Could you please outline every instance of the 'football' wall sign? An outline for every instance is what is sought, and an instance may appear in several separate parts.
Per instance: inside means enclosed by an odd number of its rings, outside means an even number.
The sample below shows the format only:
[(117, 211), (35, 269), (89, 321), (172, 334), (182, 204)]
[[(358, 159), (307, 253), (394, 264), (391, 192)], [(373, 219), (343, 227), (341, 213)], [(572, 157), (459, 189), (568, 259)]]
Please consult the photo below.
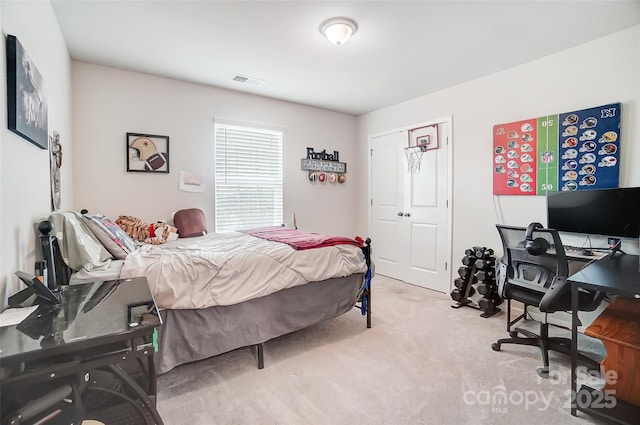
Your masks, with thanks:
[(550, 191), (569, 191), (589, 189), (618, 187), (619, 183), (621, 102), (593, 108), (496, 125), (493, 129), (493, 195), (544, 195)]
[(307, 147), (307, 157), (301, 159), (301, 169), (309, 172), (308, 177), (310, 182), (318, 182), (323, 183), (327, 181), (331, 183), (345, 183), (346, 179), (346, 163), (339, 162), (339, 152), (327, 153), (325, 149), (318, 153), (312, 147)]

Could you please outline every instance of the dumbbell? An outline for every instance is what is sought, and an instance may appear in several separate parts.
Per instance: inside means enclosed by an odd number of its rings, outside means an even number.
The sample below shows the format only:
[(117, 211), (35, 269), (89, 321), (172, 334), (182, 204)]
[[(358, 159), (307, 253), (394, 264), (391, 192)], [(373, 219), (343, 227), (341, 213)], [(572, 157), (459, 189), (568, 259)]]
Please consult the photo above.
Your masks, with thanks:
[(481, 257), (484, 255), (486, 248), (487, 247), (481, 247), (478, 246), (474, 247), (474, 255), (476, 255), (477, 257)]
[(495, 277), (495, 272), (492, 268), (487, 270), (480, 270), (476, 272), (476, 276), (478, 281), (480, 282), (493, 281)]
[(459, 289), (462, 290), (466, 287), (468, 281), (462, 278), (455, 278), (454, 281), (454, 286)]
[(484, 283), (480, 282), (482, 283), (478, 283), (477, 288), (478, 293), (479, 293), (485, 297), (490, 297), (496, 289), (496, 287), (495, 283)]
[(477, 255), (476, 258), (479, 259), (487, 260), (491, 260), (495, 261), (495, 256), (487, 254), (482, 254), (484, 255)]
[(465, 291), (460, 289), (456, 289), (458, 288), (454, 289), (453, 289), (450, 295), (453, 300), (459, 302), (463, 300), (464, 300), (465, 295)]
[(475, 294), (475, 290), (472, 286), (468, 288), (466, 289), (468, 290), (460, 289), (453, 289), (451, 293), (451, 296), (454, 301), (462, 301), (465, 299), (465, 295), (466, 293), (466, 297), (470, 297), (474, 295)]
[(495, 266), (495, 258), (490, 258), (488, 259), (477, 259), (475, 263), (475, 265), (476, 269), (480, 270), (484, 270)]
[(465, 255), (462, 259), (461, 261), (464, 266), (471, 266), (476, 262), (477, 258), (475, 255)]
[(465, 278), (469, 275), (471, 271), (470, 268), (463, 266), (462, 266), (458, 268), (458, 273), (460, 277)]
[(476, 249), (475, 253), (476, 257), (493, 256), (494, 254), (494, 250), (490, 248), (483, 247), (479, 249)]
[(478, 303), (480, 307), (480, 309), (486, 312), (482, 307), (491, 309), (487, 311), (494, 311), (492, 310), (503, 303), (503, 299), (499, 295), (496, 290), (487, 295), (483, 297)]
[(458, 270), (458, 272), (461, 278), (466, 282), (471, 283), (475, 283), (477, 279), (476, 279), (475, 275), (471, 275), (471, 269), (463, 266), (461, 266)]
[(479, 307), (484, 313), (488, 313), (492, 312), (496, 309), (498, 304), (497, 304), (495, 299), (493, 298), (486, 298), (482, 297), (478, 302)]

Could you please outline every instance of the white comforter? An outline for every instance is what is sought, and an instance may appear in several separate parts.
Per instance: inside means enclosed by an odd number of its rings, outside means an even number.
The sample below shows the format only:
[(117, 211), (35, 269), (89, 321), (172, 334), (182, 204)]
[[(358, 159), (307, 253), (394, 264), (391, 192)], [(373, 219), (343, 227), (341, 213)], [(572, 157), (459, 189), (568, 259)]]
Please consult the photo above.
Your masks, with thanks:
[(319, 281), (366, 271), (366, 265), (361, 248), (351, 245), (342, 245), (297, 251), (283, 243), (271, 242), (242, 233), (212, 234), (200, 237), (180, 239), (160, 245), (145, 245), (127, 256), (121, 272), (121, 278), (146, 276), (157, 305), (162, 309), (196, 309), (219, 305), (230, 305), (267, 295), (280, 290), (313, 281)]

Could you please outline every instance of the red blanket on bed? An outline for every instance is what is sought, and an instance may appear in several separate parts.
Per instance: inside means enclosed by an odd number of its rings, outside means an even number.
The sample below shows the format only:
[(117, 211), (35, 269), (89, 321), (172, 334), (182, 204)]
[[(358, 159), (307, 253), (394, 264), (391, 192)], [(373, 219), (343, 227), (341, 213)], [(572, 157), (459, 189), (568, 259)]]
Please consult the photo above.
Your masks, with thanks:
[(340, 244), (348, 244), (363, 247), (362, 243), (350, 238), (334, 236), (330, 236), (314, 233), (302, 231), (295, 229), (280, 227), (268, 227), (245, 230), (241, 231), (252, 236), (268, 240), (287, 244), (297, 250), (303, 250), (337, 245)]

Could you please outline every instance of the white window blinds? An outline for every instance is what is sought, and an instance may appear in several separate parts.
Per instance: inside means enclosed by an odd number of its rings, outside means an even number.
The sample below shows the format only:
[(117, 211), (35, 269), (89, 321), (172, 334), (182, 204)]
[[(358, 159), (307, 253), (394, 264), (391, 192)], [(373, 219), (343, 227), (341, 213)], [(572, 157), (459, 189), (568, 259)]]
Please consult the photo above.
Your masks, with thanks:
[(228, 232), (248, 228), (278, 225), (283, 224), (283, 173), (282, 168), (283, 132), (275, 130), (242, 126), (221, 122), (215, 122), (215, 222), (216, 232)]

